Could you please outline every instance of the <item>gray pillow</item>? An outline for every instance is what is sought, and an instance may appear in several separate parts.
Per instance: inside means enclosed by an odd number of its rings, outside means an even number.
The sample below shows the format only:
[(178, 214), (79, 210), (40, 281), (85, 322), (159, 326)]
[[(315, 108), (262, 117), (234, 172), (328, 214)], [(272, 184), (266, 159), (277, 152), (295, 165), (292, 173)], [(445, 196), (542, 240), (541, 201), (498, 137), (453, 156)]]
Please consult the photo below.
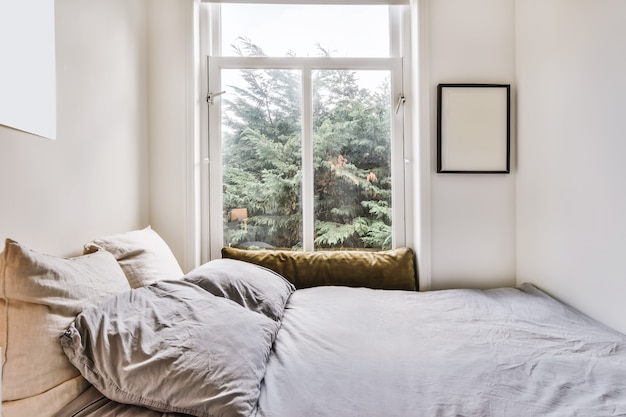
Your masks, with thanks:
[(293, 285), (278, 273), (264, 267), (241, 261), (229, 259), (217, 259), (209, 262), (193, 270), (184, 276), (183, 280), (197, 285), (216, 296), (227, 298), (241, 305), (250, 310), (261, 313), (276, 321), (281, 321), (286, 302), (295, 289)]
[(100, 306), (84, 309), (60, 338), (64, 352), (85, 378), (107, 397), (121, 403), (140, 405), (157, 411), (182, 413), (198, 416), (249, 416), (254, 414), (271, 347), (279, 327), (279, 323), (242, 307), (226, 299), (214, 296), (196, 285), (181, 281), (162, 281), (151, 285), (128, 291), (111, 298)]

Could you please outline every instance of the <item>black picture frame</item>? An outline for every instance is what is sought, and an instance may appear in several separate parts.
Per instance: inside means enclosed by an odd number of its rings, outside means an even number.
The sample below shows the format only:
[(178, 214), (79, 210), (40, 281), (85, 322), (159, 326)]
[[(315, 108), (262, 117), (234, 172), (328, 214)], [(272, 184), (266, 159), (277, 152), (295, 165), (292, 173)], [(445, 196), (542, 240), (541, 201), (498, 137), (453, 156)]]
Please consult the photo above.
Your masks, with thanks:
[(510, 84), (492, 84), (450, 83), (437, 85), (437, 173), (502, 174), (510, 174), (510, 155), (511, 149), (510, 133), (511, 115)]

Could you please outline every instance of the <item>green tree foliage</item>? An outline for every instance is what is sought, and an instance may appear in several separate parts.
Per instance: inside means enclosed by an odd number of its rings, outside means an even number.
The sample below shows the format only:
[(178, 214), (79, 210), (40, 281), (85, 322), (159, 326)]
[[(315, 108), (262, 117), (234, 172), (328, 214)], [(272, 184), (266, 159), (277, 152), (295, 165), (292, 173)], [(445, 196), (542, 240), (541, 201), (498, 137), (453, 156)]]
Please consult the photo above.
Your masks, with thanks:
[[(301, 115), (301, 83), (299, 71), (283, 70), (241, 70), (244, 85), (230, 86), (233, 92), (226, 101), (223, 122), (225, 244), (237, 245), (248, 241), (263, 242), (274, 247), (300, 249), (302, 240), (302, 219), (300, 203), (302, 174)], [(391, 205), (389, 84), (387, 80), (375, 89), (360, 87), (356, 71), (336, 70), (320, 70), (313, 73), (313, 120), (315, 227), (315, 246), (319, 249), (363, 248), (386, 249), (391, 247)], [(263, 51), (249, 40), (241, 39), (237, 50), (241, 55), (263, 56)], [(247, 208), (248, 220), (231, 222), (230, 211), (235, 208)], [(321, 54), (328, 55), (321, 47)]]

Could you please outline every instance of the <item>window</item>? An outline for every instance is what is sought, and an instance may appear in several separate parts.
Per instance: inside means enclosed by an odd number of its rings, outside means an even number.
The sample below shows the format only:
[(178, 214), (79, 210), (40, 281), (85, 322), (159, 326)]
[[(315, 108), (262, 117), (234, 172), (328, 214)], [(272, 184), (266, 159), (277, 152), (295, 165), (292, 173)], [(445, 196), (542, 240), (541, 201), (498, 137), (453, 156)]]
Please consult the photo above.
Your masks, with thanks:
[(211, 257), (219, 257), (219, 250), (226, 245), (248, 248), (277, 248), (307, 251), (345, 249), (380, 250), (405, 245), (404, 131), (403, 61), (401, 23), (406, 6), (375, 5), (249, 4), (220, 3), (203, 6), (207, 46), (207, 76), (209, 184), (206, 213)]

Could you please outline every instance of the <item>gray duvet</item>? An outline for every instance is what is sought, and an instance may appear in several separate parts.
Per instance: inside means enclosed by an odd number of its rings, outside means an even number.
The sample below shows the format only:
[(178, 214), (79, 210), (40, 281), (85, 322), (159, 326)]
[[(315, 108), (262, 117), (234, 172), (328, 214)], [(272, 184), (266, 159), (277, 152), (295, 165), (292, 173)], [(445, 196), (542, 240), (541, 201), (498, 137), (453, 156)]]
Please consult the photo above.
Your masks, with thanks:
[[(99, 307), (83, 311), (61, 339), (67, 355), (95, 387), (58, 414), (63, 417), (122, 416), (152, 417), (177, 415), (283, 417), (402, 416), (626, 416), (626, 336), (606, 328), (529, 285), (492, 290), (450, 290), (424, 293), (339, 287), (321, 287), (295, 291), (289, 284), (269, 272), (233, 261), (216, 263), (194, 275), (193, 282), (163, 282), (122, 294)], [(204, 285), (202, 280), (211, 280), (216, 268), (220, 285)], [(283, 313), (276, 315), (278, 302)], [(254, 291), (241, 290), (253, 285)], [(223, 271), (229, 270), (226, 282)]]

